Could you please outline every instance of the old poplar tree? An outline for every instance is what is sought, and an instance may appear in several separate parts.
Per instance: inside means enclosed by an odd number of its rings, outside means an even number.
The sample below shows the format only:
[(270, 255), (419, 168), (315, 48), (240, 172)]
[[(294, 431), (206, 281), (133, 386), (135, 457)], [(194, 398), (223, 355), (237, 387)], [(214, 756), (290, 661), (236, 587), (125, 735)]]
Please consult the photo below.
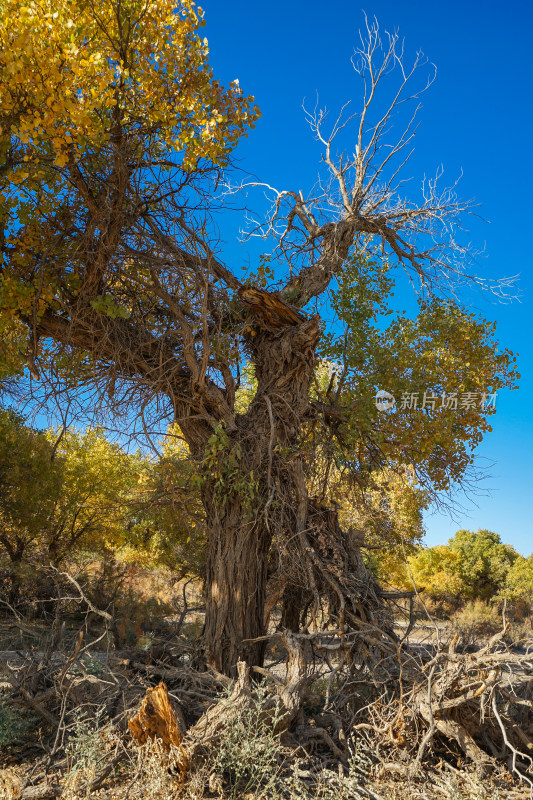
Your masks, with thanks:
[[(419, 90), (410, 88), (422, 65), (419, 58), (408, 68), (396, 35), (381, 37), (375, 24), (369, 24), (353, 65), (362, 77), (363, 100), (356, 115), (332, 123), (320, 112), (310, 116), (311, 129), (323, 146), (324, 179), (312, 192), (274, 191), (272, 216), (258, 233), (277, 238), (276, 263), (277, 292), (241, 279), (215, 252), (210, 215), (220, 204), (221, 178), (234, 147), (259, 116), (252, 97), (244, 95), (237, 82), (224, 89), (208, 67), (207, 42), (201, 37), (202, 14), (190, 0), (65, 0), (0, 1), (0, 326), (3, 361), (14, 371), (23, 362), (36, 381), (62, 375), (73, 391), (93, 391), (128, 422), (137, 417), (149, 429), (150, 419), (177, 423), (197, 470), (208, 538), (204, 642), (207, 659), (219, 669), (231, 673), (239, 657), (259, 665), (264, 656), (264, 633), (273, 596), (285, 605), (287, 625), (296, 627), (304, 605), (316, 610), (323, 601), (333, 624), (350, 627), (376, 599), (376, 589), (362, 565), (359, 532), (341, 529), (336, 508), (309, 494), (306, 430), (343, 426), (338, 386), (329, 385), (322, 398), (311, 392), (322, 328), (313, 303), (326, 299), (332, 285), (343, 285), (345, 318), (350, 322), (350, 294), (344, 277), (369, 259), (358, 254), (378, 249), (389, 262), (399, 264), (427, 291), (462, 278), (464, 253), (453, 238), (454, 224), (466, 207), (435, 182), (427, 183), (420, 203), (404, 200), (398, 186), (412, 139), (414, 120), (391, 142), (391, 123), (397, 110), (410, 100), (417, 109)], [(476, 388), (488, 377), (494, 387), (509, 381), (509, 360), (489, 346), (490, 335), (471, 324), (485, 356)], [(372, 447), (372, 426), (361, 435), (358, 459), (399, 462), (404, 447), (399, 430)], [(242, 363), (247, 362), (255, 377), (253, 397), (242, 413), (235, 407)], [(352, 148), (343, 156), (336, 152), (336, 136), (352, 127)], [(388, 80), (395, 88), (378, 115), (380, 86)], [(483, 429), (483, 415), (471, 418), (472, 433)], [(278, 590), (268, 592), (273, 576)], [(437, 466), (447, 475), (446, 460)]]

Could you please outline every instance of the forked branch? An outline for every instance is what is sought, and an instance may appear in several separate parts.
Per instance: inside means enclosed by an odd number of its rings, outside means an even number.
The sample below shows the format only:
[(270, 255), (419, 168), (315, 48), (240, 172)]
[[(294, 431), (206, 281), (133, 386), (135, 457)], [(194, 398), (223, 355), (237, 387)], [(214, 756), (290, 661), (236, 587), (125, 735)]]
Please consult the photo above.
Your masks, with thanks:
[(507, 297), (515, 278), (492, 281), (473, 275), (472, 262), (476, 254), (469, 244), (461, 242), (462, 218), (473, 209), (473, 201), (463, 201), (456, 195), (456, 184), (442, 188), (443, 167), (431, 178), (424, 178), (419, 199), (412, 199), (404, 194), (405, 169), (412, 153), (412, 143), (417, 129), (421, 98), (434, 82), (436, 71), (420, 50), (409, 64), (397, 31), (381, 33), (376, 19), (368, 20), (365, 15), (365, 29), (351, 62), (363, 85), (360, 109), (350, 114), (347, 102), (331, 125), (326, 108), (304, 109), (312, 132), (322, 148), (322, 168), (317, 184), (309, 193), (276, 189), (268, 184), (250, 183), (245, 185), (263, 187), (273, 202), (266, 222), (256, 222), (249, 235), (275, 238), (277, 251), (289, 265), (290, 277), (283, 289), (284, 296), (301, 307), (326, 290), (332, 278), (340, 273), (351, 248), (372, 254), (377, 250), (402, 266), (424, 290), (438, 289), (452, 292), (460, 282), (473, 281), (482, 288)]

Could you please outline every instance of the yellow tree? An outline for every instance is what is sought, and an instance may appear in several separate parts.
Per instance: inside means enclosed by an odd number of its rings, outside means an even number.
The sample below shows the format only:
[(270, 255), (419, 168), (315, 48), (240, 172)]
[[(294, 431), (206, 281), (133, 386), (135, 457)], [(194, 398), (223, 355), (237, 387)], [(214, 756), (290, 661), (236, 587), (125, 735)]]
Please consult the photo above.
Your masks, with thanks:
[[(45, 564), (56, 566), (70, 558), (75, 558), (80, 551), (101, 555), (107, 550), (119, 550), (127, 542), (127, 525), (138, 490), (138, 477), (146, 465), (140, 456), (127, 453), (118, 444), (111, 442), (100, 429), (88, 429), (83, 432), (68, 431), (63, 434), (55, 449), (55, 457), (62, 462), (62, 484), (43, 534), (42, 548)], [(51, 441), (58, 441), (58, 433), (54, 431), (47, 433)]]
[(78, 563), (82, 554), (93, 559), (103, 559), (109, 552), (118, 553), (128, 545), (130, 524), (139, 505), (139, 477), (150, 466), (138, 455), (132, 455), (108, 440), (101, 430), (89, 429), (82, 433), (73, 431), (36, 431), (26, 424), (23, 419), (12, 412), (0, 408), (0, 561), (7, 574), (11, 602), (17, 601), (24, 589), (24, 598), (29, 599), (40, 589), (37, 577), (42, 571), (44, 583), (41, 588), (46, 589), (48, 568), (62, 566), (65, 562)]
[(446, 545), (440, 545), (429, 548), (424, 548), (410, 558), (410, 564), (415, 582), (421, 588), (432, 598), (460, 598), (463, 593), (463, 584), (459, 575), (459, 554)]
[(52, 514), (61, 489), (62, 477), (62, 462), (52, 460), (53, 447), (43, 432), (36, 431), (25, 425), (22, 417), (9, 410), (0, 408), (0, 563), (11, 603), (16, 602), (23, 584), (23, 575), (28, 558), (28, 552), (42, 546), (43, 533)]
[(156, 459), (145, 459), (136, 491), (132, 497), (131, 516), (128, 526), (126, 547), (123, 554), (138, 562), (141, 553), (147, 565), (164, 565), (180, 577), (201, 577), (205, 572), (206, 531), (197, 472), (191, 459), (189, 450), (173, 424), (161, 443), (161, 455)]
[(519, 555), (514, 562), (507, 573), (504, 587), (500, 591), (500, 595), (511, 600), (513, 602), (521, 605), (525, 612), (531, 614), (533, 607), (533, 554), (526, 557)]
[(503, 543), (499, 535), (491, 531), (481, 529), (476, 532), (459, 529), (446, 545), (422, 549), (410, 559), (415, 581), (426, 588), (428, 594), (434, 597), (456, 596), (456, 598), (486, 601), (493, 599), (500, 593), (504, 594), (508, 575), (520, 557), (511, 545)]

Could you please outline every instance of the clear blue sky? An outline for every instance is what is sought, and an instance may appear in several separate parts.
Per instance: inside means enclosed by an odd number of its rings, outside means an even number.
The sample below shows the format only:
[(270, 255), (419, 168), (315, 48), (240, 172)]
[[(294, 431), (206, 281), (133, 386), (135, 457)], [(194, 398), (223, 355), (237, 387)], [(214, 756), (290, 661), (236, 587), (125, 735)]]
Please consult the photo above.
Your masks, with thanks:
[[(471, 299), (474, 308), (498, 322), (498, 340), (520, 355), (521, 390), (499, 395), (492, 431), (477, 452), (491, 467), (485, 484), (491, 495), (479, 498), (456, 522), (444, 515), (427, 515), (427, 544), (444, 543), (459, 527), (492, 529), (526, 555), (533, 551), (531, 444), (533, 440), (533, 407), (531, 318), (533, 283), (532, 261), (533, 123), (533, 72), (531, 56), (533, 5), (525, 0), (503, 2), (452, 0), (436, 4), (423, 0), (367, 2), (364, 6), (345, 0), (291, 0), (258, 3), (251, 0), (205, 0), (206, 29), (215, 74), (224, 84), (238, 77), (245, 93), (254, 93), (264, 116), (237, 152), (242, 168), (279, 188), (305, 189), (311, 186), (317, 171), (318, 152), (300, 106), (305, 97), (312, 103), (318, 91), (320, 103), (335, 111), (349, 98), (360, 99), (360, 87), (349, 63), (365, 11), (370, 16), (376, 14), (382, 28), (398, 28), (405, 39), (407, 55), (421, 49), (437, 67), (437, 80), (425, 98), (414, 156), (407, 169), (417, 181), (443, 164), (451, 182), (463, 171), (459, 192), (465, 199), (475, 198), (487, 223), (475, 218), (466, 219), (474, 245), (487, 249), (478, 271), (492, 277), (520, 273), (521, 301), (506, 305), (492, 303), (480, 296)], [(224, 226), (226, 260), (246, 264), (247, 250), (236, 243), (240, 217), (234, 214), (234, 229)]]

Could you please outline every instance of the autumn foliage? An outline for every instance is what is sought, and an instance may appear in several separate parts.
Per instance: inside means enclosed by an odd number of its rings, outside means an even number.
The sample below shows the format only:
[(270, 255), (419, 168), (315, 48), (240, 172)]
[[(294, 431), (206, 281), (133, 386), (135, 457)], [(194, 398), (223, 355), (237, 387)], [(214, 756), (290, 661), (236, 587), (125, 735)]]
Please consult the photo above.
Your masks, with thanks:
[[(46, 307), (57, 309), (77, 295), (83, 284), (81, 270), (86, 248), (100, 249), (100, 260), (111, 256), (123, 227), (158, 200), (167, 171), (179, 169), (184, 178), (203, 162), (225, 164), (233, 147), (259, 115), (252, 97), (244, 95), (236, 82), (226, 90), (214, 79), (208, 64), (208, 43), (201, 35), (203, 11), (187, 0), (177, 4), (168, 0), (93, 3), (70, 0), (58, 4), (52, 0), (24, 5), (12, 0), (1, 3), (0, 30), (0, 219), (2, 250), (0, 293), (0, 328), (4, 341), (4, 359), (11, 358), (11, 367), (17, 366), (16, 349), (20, 344), (20, 321), (29, 318), (38, 323)], [(129, 313), (95, 293), (93, 305), (111, 315)], [(34, 342), (40, 356), (46, 357), (46, 347)], [(136, 196), (135, 189), (143, 184), (142, 197)]]

